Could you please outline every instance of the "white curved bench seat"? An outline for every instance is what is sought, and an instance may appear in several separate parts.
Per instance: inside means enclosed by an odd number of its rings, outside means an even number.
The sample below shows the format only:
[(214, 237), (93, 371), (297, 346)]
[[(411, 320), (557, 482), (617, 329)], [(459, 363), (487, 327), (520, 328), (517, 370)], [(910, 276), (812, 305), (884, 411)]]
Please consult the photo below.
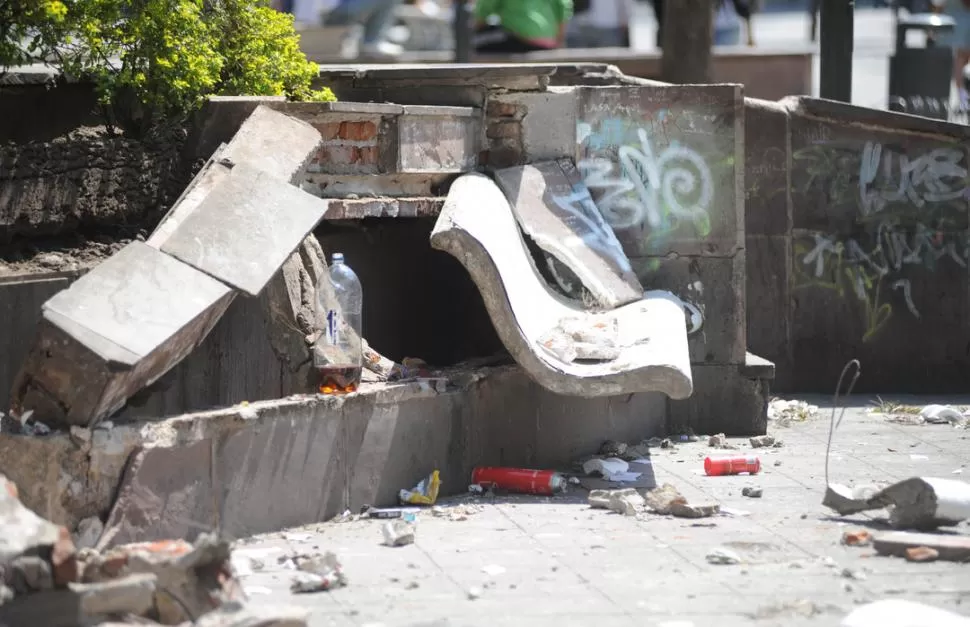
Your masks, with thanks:
[[(449, 253), (463, 264), (482, 294), (488, 313), (501, 340), (514, 359), (542, 386), (558, 394), (588, 397), (659, 391), (675, 399), (688, 398), (693, 390), (687, 339), (686, 320), (682, 302), (670, 292), (647, 291), (642, 299), (610, 311), (593, 313), (553, 292), (540, 276), (527, 249), (510, 205), (500, 188), (487, 176), (473, 173), (461, 176), (453, 184), (431, 236), (432, 247)], [(564, 319), (578, 319), (589, 323), (617, 321), (619, 356), (607, 361), (564, 361), (540, 346), (539, 342)]]

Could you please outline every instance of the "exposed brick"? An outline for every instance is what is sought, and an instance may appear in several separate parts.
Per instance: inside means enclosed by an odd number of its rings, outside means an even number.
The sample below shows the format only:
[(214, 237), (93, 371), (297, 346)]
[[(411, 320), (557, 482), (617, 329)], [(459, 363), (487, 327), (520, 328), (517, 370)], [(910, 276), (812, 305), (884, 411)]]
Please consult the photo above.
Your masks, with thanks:
[(376, 146), (367, 146), (358, 148), (358, 163), (369, 165), (376, 165), (378, 162), (378, 150)]
[(320, 133), (324, 141), (336, 139), (339, 137), (341, 126), (341, 122), (334, 122), (328, 123), (315, 124), (313, 125)]
[(517, 142), (505, 140), (496, 143), (490, 147), (488, 158), (487, 162), (490, 168), (499, 169), (516, 165), (520, 165), (523, 161), (523, 151), (521, 145)]
[(377, 135), (377, 127), (374, 122), (366, 121), (358, 121), (354, 122), (346, 121), (340, 124), (339, 138), (352, 141), (366, 141), (374, 139)]
[(490, 139), (518, 139), (521, 135), (521, 124), (516, 121), (503, 121), (499, 122), (493, 122), (489, 124), (486, 130), (486, 136)]
[(489, 101), (487, 105), (486, 112), (488, 117), (518, 117), (520, 107), (514, 104), (496, 101)]

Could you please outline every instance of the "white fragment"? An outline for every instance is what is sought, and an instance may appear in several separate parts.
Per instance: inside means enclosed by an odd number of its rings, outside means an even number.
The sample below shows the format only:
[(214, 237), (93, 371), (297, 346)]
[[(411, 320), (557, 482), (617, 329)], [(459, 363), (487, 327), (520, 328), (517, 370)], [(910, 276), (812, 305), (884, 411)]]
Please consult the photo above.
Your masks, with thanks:
[(484, 573), (492, 577), (500, 575), (506, 572), (506, 570), (503, 566), (496, 564), (490, 564), (483, 567), (482, 570)]

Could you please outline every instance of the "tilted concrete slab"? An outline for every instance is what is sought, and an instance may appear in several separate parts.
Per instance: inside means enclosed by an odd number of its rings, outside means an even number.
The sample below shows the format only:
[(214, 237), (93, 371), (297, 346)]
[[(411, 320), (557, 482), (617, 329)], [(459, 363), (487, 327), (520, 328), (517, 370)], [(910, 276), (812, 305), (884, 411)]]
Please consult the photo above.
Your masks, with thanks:
[(562, 159), (503, 169), (495, 172), (495, 180), (510, 202), (517, 221), (524, 232), (541, 249), (566, 266), (582, 283), (601, 307), (611, 309), (640, 300), (644, 291), (620, 243), (596, 206), (578, 171), (570, 160)]
[(233, 166), (229, 175), (213, 189), (191, 214), (184, 219), (161, 246), (162, 251), (252, 296), (257, 296), (290, 255), (323, 217), (327, 207), (327, 202), (258, 169), (242, 163)]
[[(478, 287), (499, 337), (514, 358), (540, 385), (560, 394), (579, 396), (604, 396), (646, 391), (660, 391), (675, 399), (687, 398), (693, 392), (687, 344), (686, 321), (683, 305), (677, 297), (665, 292), (647, 292), (642, 300), (605, 313), (591, 313), (553, 293), (540, 277), (527, 250), (509, 203), (498, 186), (483, 174), (466, 174), (455, 181), (431, 237), (432, 247), (449, 253), (463, 264)], [(620, 353), (616, 359), (596, 363), (563, 361), (540, 347), (540, 341), (564, 319), (579, 319), (591, 326), (617, 324)]]
[(220, 148), (193, 180), (146, 242), (159, 249), (178, 227), (200, 204), (219, 182), (226, 178), (232, 165), (242, 163), (258, 169), (275, 178), (290, 183), (299, 184), (322, 139), (320, 133), (308, 123), (274, 110), (261, 104), (243, 123), (228, 144)]
[(158, 379), (199, 345), (231, 303), (235, 293), (224, 284), (141, 242), (133, 242), (44, 304), (40, 333), (16, 380), (11, 395), (13, 407), (19, 411), (36, 410), (35, 418), (49, 424), (93, 425), (121, 408), (129, 396)]

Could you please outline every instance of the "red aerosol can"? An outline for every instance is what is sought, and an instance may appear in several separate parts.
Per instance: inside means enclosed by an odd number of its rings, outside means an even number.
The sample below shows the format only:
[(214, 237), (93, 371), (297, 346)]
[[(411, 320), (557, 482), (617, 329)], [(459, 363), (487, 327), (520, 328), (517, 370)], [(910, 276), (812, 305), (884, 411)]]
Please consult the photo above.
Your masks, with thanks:
[(565, 490), (567, 482), (564, 476), (553, 471), (538, 470), (498, 467), (478, 467), (473, 470), (472, 477), (472, 484), (477, 484), (486, 487), (493, 487), (511, 492), (538, 495), (551, 495)]
[(758, 473), (761, 467), (759, 458), (755, 456), (736, 456), (732, 457), (713, 458), (709, 457), (705, 458), (704, 463), (705, 473), (710, 476), (731, 475), (746, 473), (753, 475)]

